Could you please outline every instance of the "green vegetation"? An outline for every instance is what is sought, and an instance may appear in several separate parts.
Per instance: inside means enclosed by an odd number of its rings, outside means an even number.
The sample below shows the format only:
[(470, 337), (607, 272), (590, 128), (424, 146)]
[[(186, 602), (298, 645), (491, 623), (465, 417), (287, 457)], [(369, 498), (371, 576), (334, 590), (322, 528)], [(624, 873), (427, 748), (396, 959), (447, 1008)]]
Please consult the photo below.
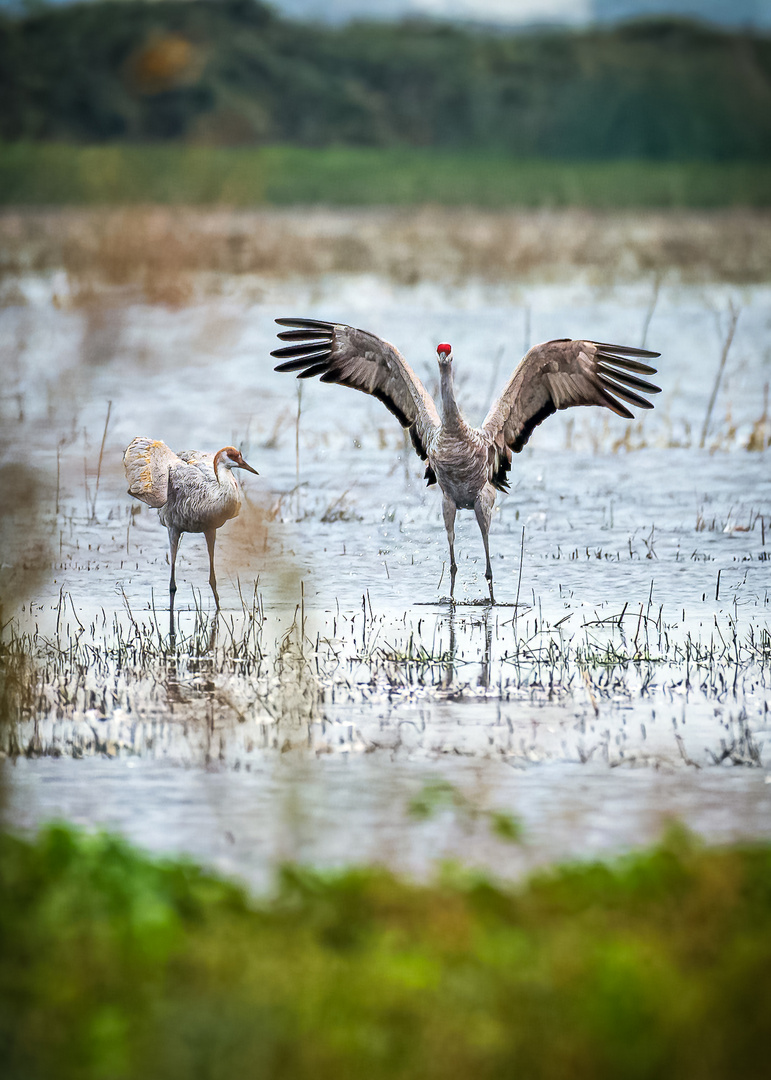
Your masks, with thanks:
[(414, 149), (265, 147), (261, 148), (216, 148), (185, 146), (77, 146), (29, 143), (0, 146), (0, 205), (69, 205), (167, 204), (248, 206), (306, 204), (349, 205), (473, 205), (484, 208), (585, 206), (593, 208), (771, 206), (771, 164), (727, 162), (710, 164), (638, 161), (597, 162), (517, 161), (499, 156)]
[(442, 811), (452, 811), (465, 827), (470, 827), (479, 819), (486, 820), (493, 834), (510, 842), (519, 842), (522, 838), (522, 828), (519, 822), (506, 812), (486, 809), (478, 805), (455, 786), (442, 778), (424, 784), (422, 791), (409, 802), (408, 812), (415, 819), (427, 819)]
[(118, 839), (54, 827), (31, 842), (0, 836), (0, 1051), (7, 1080), (133, 1078), (303, 1077), (500, 1078), (504, 1077), (680, 1080), (767, 1076), (765, 1049), (771, 1028), (771, 846), (706, 850), (675, 829), (654, 850), (604, 864), (564, 866), (514, 888), (450, 869), (432, 885), (416, 885), (371, 868), (324, 874), (294, 867), (282, 870), (272, 899), (252, 900), (242, 889), (185, 863), (147, 859)]
[(263, 204), (410, 205), (661, 207), (767, 206), (771, 200), (771, 39), (666, 19), (580, 33), (494, 34), (428, 22), (320, 27), (281, 19), (257, 0), (129, 0), (111, 4), (97, 1), (0, 16), (0, 204), (86, 204), (167, 203), (251, 206)]
[(437, 22), (365, 23), (328, 28), (281, 19), (258, 0), (126, 0), (120, 3), (82, 3), (0, 17), (0, 139), (93, 142), (176, 140), (210, 145), (405, 146), (481, 151), (530, 159), (770, 160), (771, 156), (771, 38), (675, 20), (643, 21), (611, 29), (510, 34), (466, 30)]

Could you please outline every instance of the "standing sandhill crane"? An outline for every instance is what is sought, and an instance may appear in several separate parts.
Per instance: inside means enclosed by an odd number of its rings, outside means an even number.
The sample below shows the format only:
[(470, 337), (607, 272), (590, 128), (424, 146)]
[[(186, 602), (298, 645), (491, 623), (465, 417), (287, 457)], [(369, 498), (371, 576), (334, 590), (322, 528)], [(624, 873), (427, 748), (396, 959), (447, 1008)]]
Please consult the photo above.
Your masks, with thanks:
[(241, 490), (232, 470), (239, 467), (257, 475), (257, 470), (248, 465), (235, 447), (226, 446), (213, 455), (196, 451), (184, 451), (177, 455), (162, 441), (137, 436), (126, 449), (123, 461), (131, 495), (152, 507), (159, 508), (160, 522), (167, 527), (169, 536), (171, 571), (169, 589), (172, 609), (176, 592), (175, 565), (179, 541), (183, 532), (204, 533), (208, 548), (210, 567), (209, 583), (212, 589), (217, 609), (220, 605), (214, 568), (214, 552), (217, 529), (240, 512)]
[(655, 374), (656, 369), (635, 358), (658, 358), (657, 352), (584, 340), (558, 339), (531, 347), (477, 429), (469, 426), (460, 413), (454, 393), (451, 345), (443, 343), (438, 346), (442, 416), (421, 382), (394, 346), (373, 334), (346, 325), (307, 319), (283, 318), (275, 322), (292, 329), (278, 334), (279, 339), (295, 343), (273, 351), (271, 355), (284, 361), (274, 369), (280, 372), (297, 371), (300, 380), (319, 375), (322, 382), (340, 383), (372, 395), (382, 401), (408, 431), (417, 454), (427, 462), (425, 476), (429, 486), (438, 483), (443, 495), (443, 514), (450, 550), (451, 600), (457, 571), (454, 552), (454, 526), (457, 509), (474, 510), (482, 535), (491, 604), (494, 600), (488, 536), (496, 490), (507, 491), (512, 452), (520, 453), (536, 426), (556, 411), (579, 405), (601, 405), (630, 420), (634, 415), (617, 398), (644, 409), (654, 406), (639, 393), (655, 394), (660, 388), (640, 378), (639, 374)]

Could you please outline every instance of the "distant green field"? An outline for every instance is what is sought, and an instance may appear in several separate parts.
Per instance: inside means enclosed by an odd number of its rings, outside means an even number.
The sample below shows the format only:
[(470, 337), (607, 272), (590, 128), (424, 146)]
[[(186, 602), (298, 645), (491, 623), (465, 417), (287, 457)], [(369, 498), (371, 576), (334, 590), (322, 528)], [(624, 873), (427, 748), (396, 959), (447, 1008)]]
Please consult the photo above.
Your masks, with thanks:
[(587, 207), (594, 208), (675, 207), (702, 208), (735, 206), (766, 207), (771, 205), (771, 163), (684, 163), (641, 161), (591, 162), (587, 161), (515, 160), (506, 157), (409, 149), (307, 149), (279, 146), (250, 149), (218, 149), (177, 146), (109, 146), (79, 147), (61, 144), (7, 144), (0, 147), (0, 205), (107, 205), (148, 203), (239, 206), (322, 204), (340, 206), (410, 205), (427, 203), (497, 209), (509, 207)]
[(241, 1080), (328, 1080), (455, 1080), (567, 1080), (753, 1080), (768, 1076), (767, 1050), (771, 1027), (771, 850), (767, 844), (708, 851), (675, 829), (656, 849), (605, 864), (562, 866), (513, 888), (455, 869), (430, 885), (416, 885), (374, 868), (322, 874), (294, 866), (283, 870), (271, 899), (251, 899), (241, 888), (184, 863), (146, 858), (118, 839), (53, 827), (31, 843), (0, 834), (0, 1051), (6, 1080)]

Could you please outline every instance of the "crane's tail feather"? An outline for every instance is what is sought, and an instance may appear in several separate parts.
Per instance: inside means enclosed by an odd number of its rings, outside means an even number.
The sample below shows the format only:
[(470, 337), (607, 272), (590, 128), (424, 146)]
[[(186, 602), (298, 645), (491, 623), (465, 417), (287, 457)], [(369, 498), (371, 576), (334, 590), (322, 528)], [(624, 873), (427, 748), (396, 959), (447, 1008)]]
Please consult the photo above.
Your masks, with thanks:
[(124, 453), (123, 461), (128, 483), (128, 493), (151, 507), (160, 508), (166, 504), (168, 496), (168, 480), (169, 466), (177, 459), (177, 455), (161, 440), (154, 440), (144, 437), (136, 437), (129, 445)]

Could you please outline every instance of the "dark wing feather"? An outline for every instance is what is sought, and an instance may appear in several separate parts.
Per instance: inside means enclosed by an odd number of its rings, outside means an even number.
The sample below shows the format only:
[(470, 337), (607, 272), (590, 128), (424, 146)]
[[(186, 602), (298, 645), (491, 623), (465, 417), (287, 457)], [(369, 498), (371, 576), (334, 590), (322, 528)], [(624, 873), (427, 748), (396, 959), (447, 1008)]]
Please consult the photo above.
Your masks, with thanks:
[(649, 410), (654, 405), (641, 394), (659, 394), (660, 388), (641, 378), (640, 374), (655, 374), (656, 369), (636, 358), (655, 358), (661, 354), (646, 350), (597, 342), (564, 339), (538, 345), (529, 351), (490, 410), (481, 427), (492, 437), (491, 458), (491, 482), (502, 491), (508, 488), (507, 474), (511, 465), (511, 454), (522, 450), (536, 426), (556, 411), (574, 406), (601, 405), (628, 419), (634, 416), (624, 403)]
[(306, 328), (282, 332), (277, 335), (280, 340), (285, 341), (302, 341), (314, 339), (326, 340), (329, 335), (329, 330), (312, 330)]
[(319, 375), (320, 381), (348, 386), (374, 396), (386, 406), (409, 431), (415, 449), (422, 459), (426, 459), (429, 437), (440, 427), (440, 420), (434, 403), (418, 378), (395, 347), (373, 334), (345, 325), (306, 319), (283, 318), (275, 320), (278, 324), (293, 328), (278, 335), (280, 339), (295, 343), (275, 350), (270, 355), (283, 361), (274, 370), (281, 372), (297, 372), (297, 378), (303, 379)]

